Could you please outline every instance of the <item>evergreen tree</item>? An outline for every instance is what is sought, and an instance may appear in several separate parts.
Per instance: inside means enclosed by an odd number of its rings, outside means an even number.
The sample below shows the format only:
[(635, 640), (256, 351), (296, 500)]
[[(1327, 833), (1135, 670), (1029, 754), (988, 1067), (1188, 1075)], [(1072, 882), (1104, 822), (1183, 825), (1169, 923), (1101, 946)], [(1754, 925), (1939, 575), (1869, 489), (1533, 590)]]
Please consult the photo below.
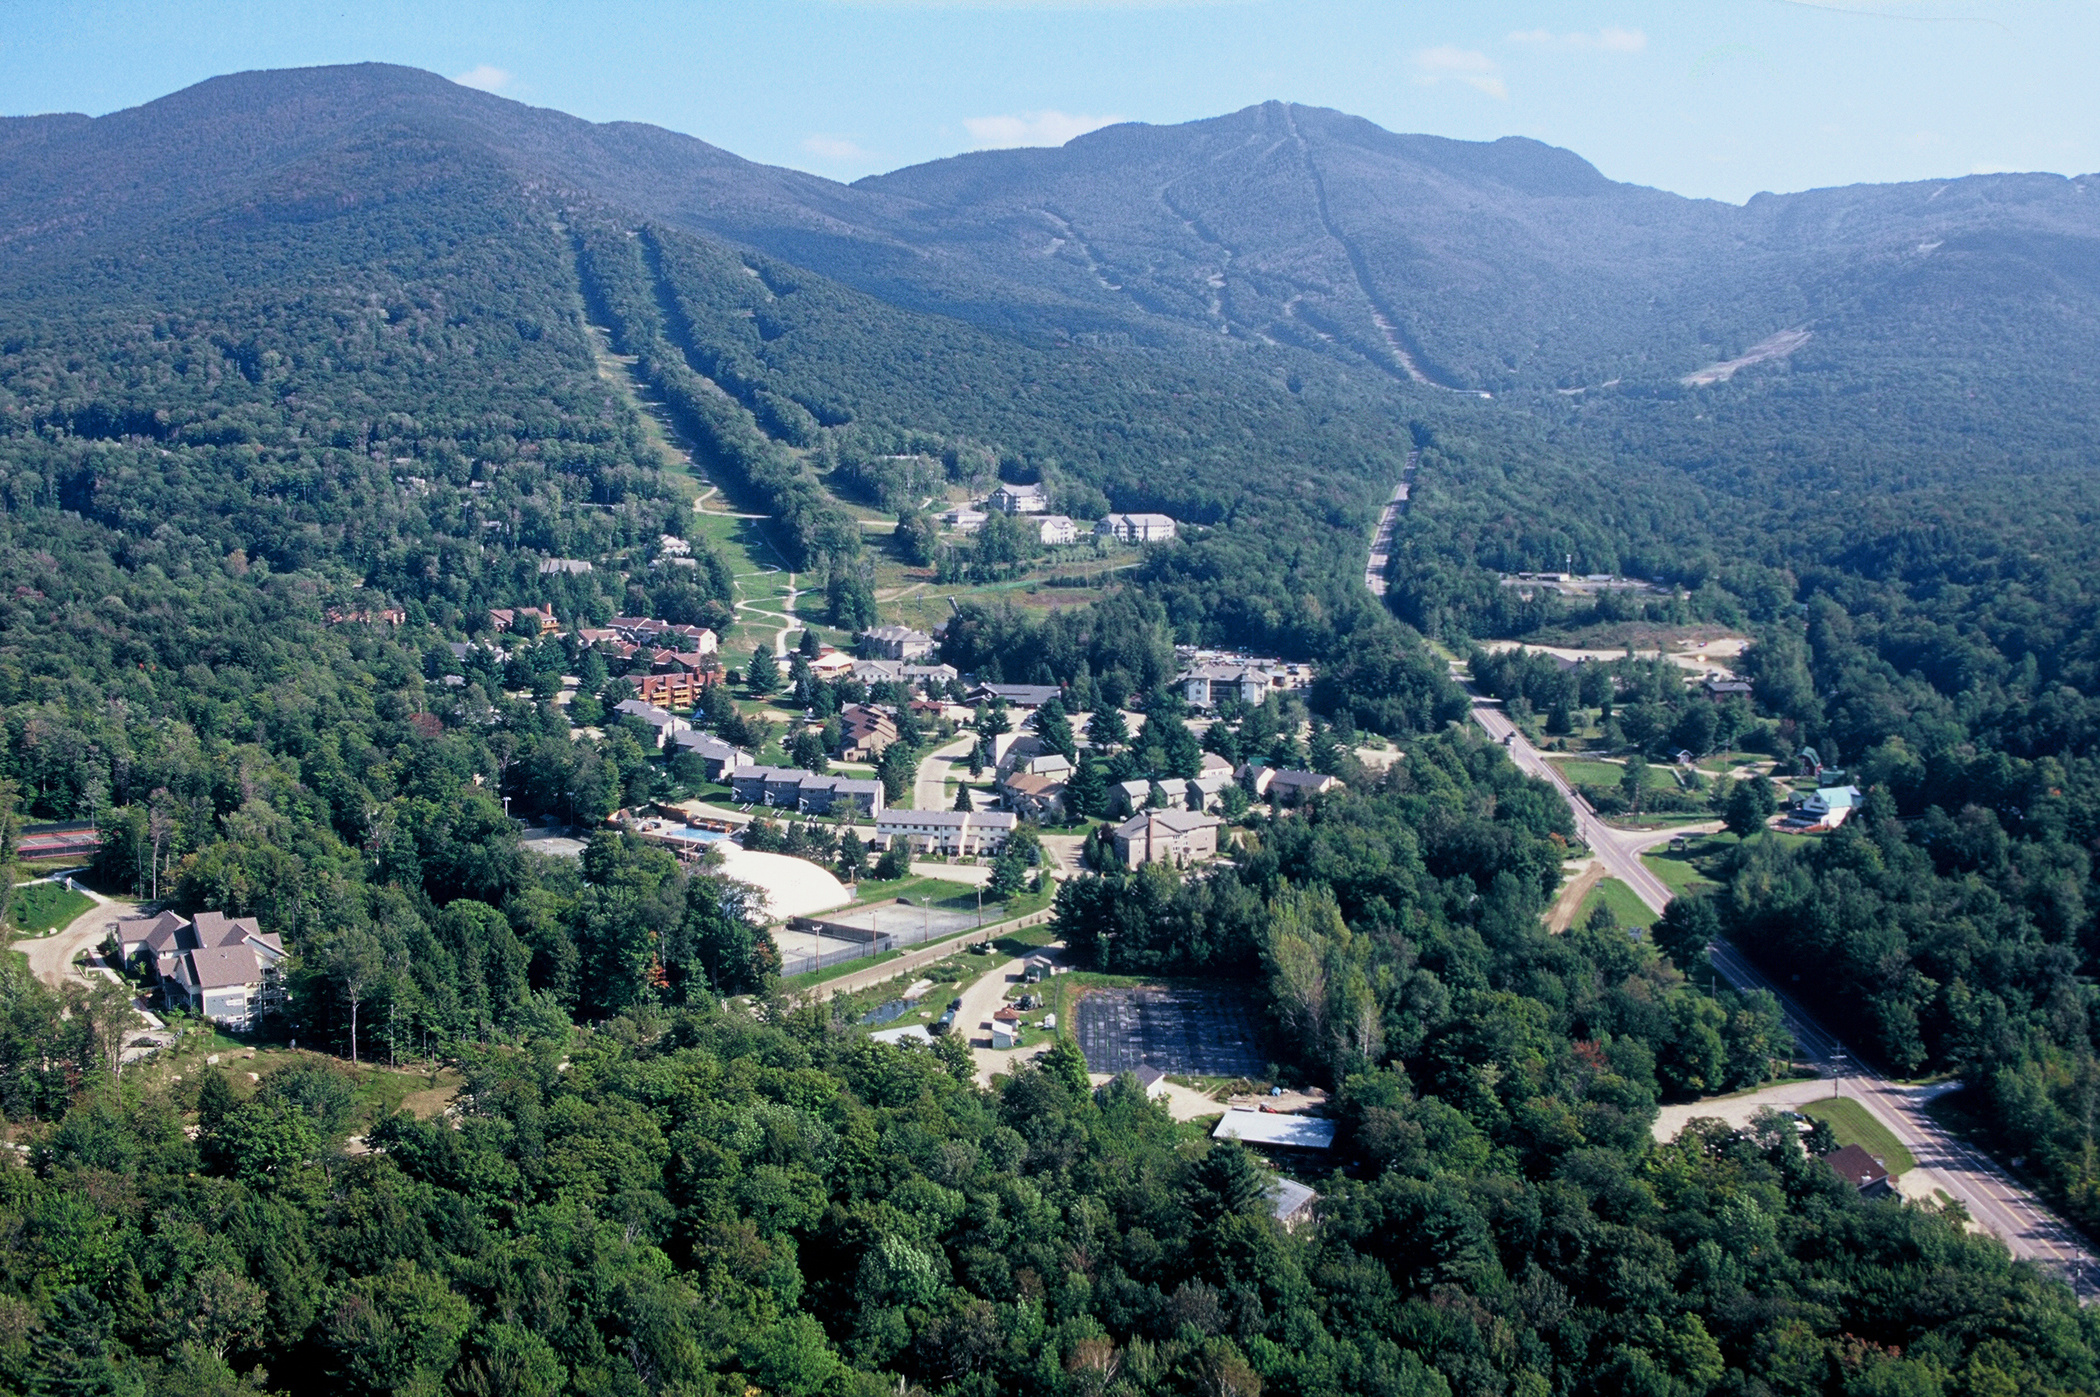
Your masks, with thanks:
[(779, 669), (772, 650), (768, 645), (761, 644), (754, 649), (752, 660), (746, 670), (746, 682), (753, 691), (760, 694), (769, 694), (779, 686)]
[(1107, 814), (1109, 795), (1107, 778), (1100, 764), (1096, 762), (1091, 751), (1082, 751), (1072, 776), (1067, 783), (1066, 806), (1072, 814), (1088, 818), (1098, 818)]

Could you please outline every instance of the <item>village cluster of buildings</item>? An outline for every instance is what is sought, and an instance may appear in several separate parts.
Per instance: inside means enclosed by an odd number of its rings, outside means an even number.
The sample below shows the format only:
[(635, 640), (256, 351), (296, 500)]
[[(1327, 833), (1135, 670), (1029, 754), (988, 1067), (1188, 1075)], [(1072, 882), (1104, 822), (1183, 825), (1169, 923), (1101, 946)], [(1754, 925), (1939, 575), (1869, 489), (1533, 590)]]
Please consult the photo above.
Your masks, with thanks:
[[(1037, 526), (1040, 542), (1048, 547), (1075, 544), (1082, 536), (1082, 526), (1066, 515), (1051, 513), (1047, 497), (1040, 484), (1002, 485), (978, 506), (965, 505), (952, 508), (938, 517), (944, 528), (957, 533), (974, 533), (986, 525), (992, 513), (1029, 517)], [(1175, 538), (1179, 524), (1168, 515), (1153, 513), (1111, 513), (1084, 532), (1107, 541), (1136, 544), (1164, 542)]]

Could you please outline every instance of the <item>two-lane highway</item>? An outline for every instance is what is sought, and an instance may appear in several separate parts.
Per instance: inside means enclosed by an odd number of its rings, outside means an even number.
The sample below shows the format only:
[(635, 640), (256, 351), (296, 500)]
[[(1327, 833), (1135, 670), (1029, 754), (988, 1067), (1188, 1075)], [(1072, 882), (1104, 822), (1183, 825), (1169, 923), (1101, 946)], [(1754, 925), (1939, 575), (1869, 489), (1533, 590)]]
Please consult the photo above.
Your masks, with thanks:
[[(2100, 1299), (2100, 1262), (2068, 1226), (1989, 1158), (1947, 1133), (1922, 1109), (1930, 1093), (1896, 1084), (1878, 1074), (1724, 939), (1709, 946), (1710, 964), (1739, 989), (1769, 990), (1777, 998), (1788, 1027), (1803, 1052), (1825, 1073), (1837, 1079), (1840, 1092), (1858, 1101), (1910, 1151), (1920, 1166), (1930, 1169), (1977, 1222), (2003, 1241), (2016, 1257), (2035, 1261), (2063, 1276), (2084, 1304)], [(1543, 758), (1495, 702), (1467, 686), (1475, 720), (1495, 741), (1502, 742), (1517, 767), (1552, 784), (1569, 804), (1580, 834), (1609, 874), (1627, 884), (1648, 908), (1660, 914), (1671, 899), (1671, 891), (1643, 862), (1640, 853), (1682, 831), (1621, 831), (1600, 820), (1552, 764)], [(1459, 666), (1453, 662), (1454, 677), (1465, 682)]]

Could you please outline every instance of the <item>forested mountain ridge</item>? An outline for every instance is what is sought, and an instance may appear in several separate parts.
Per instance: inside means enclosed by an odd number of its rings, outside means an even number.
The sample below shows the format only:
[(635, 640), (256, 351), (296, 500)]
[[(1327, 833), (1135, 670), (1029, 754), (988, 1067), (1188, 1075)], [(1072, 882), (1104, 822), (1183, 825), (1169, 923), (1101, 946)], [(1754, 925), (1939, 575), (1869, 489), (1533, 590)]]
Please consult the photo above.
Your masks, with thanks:
[(1922, 333), (1902, 317), (1935, 305), (1952, 317), (1921, 332), (1968, 330), (1948, 352), (1979, 350), (1994, 307), (2067, 316), (2089, 333), (2098, 212), (2087, 180), (2018, 174), (1758, 196), (1741, 208), (1610, 181), (1575, 154), (1520, 138), (1478, 143), (1389, 133), (1358, 117), (1276, 102), (1181, 126), (1118, 125), (1052, 149), (981, 152), (868, 178), (850, 186), (742, 160), (701, 141), (633, 123), (595, 124), (465, 89), (413, 70), (366, 65), (227, 76), (107, 118), (41, 117), (0, 120), (0, 181), (10, 193), (0, 244), (23, 257), (235, 199), (252, 181), (383, 126), (477, 147), (522, 176), (594, 195), (637, 214), (715, 233), (916, 308), (1062, 335), (1119, 331), (1149, 339), (1189, 330), (1283, 340), (1400, 372), (1403, 352), (1456, 388), (1578, 388), (1620, 377), (1667, 381), (1797, 326), (1868, 344)]

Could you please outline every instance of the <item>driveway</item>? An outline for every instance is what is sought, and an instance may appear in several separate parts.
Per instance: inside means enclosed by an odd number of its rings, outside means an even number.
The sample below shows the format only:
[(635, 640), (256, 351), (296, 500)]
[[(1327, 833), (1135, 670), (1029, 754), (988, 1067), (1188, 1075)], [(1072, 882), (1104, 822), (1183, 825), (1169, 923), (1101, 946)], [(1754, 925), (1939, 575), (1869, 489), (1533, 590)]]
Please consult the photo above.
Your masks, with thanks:
[(952, 805), (952, 797), (947, 790), (949, 780), (963, 780), (967, 778), (967, 758), (979, 735), (971, 731), (926, 754), (920, 761), (913, 790), (913, 808), (921, 810), (945, 810)]
[(21, 939), (14, 942), (14, 948), (23, 952), (35, 977), (55, 990), (67, 983), (86, 983), (88, 977), (73, 969), (73, 959), (84, 951), (90, 951), (106, 938), (108, 923), (137, 912), (137, 903), (105, 897), (75, 883), (75, 889), (94, 900), (95, 905), (64, 927), (47, 936)]

